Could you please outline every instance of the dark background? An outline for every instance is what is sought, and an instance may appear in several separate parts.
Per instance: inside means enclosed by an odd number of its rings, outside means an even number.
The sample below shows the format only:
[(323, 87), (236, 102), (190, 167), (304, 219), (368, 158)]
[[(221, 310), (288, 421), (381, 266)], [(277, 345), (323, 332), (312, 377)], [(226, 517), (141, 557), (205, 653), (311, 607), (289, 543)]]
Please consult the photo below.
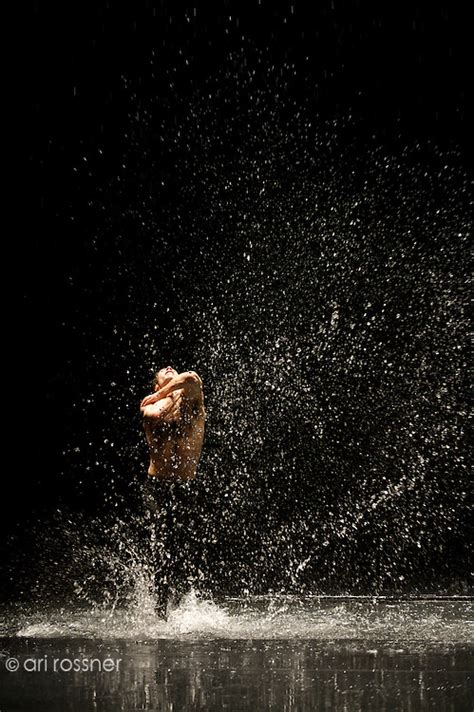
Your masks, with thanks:
[[(468, 122), (465, 110), (468, 66), (465, 20), (450, 2), (443, 6), (353, 2), (180, 4), (167, 3), (93, 4), (37, 4), (26, 14), (20, 44), (25, 69), (18, 77), (23, 103), (19, 125), (23, 178), (20, 196), (18, 319), (14, 339), (18, 387), (11, 449), (20, 466), (6, 475), (8, 490), (1, 499), (8, 587), (15, 591), (15, 570), (57, 508), (86, 516), (123, 514), (136, 506), (136, 479), (147, 461), (136, 408), (155, 367), (169, 363), (198, 369), (204, 379), (210, 414), (202, 476), (222, 548), (212, 561), (227, 561), (228, 574), (215, 577), (223, 590), (250, 585), (258, 552), (273, 539), (294, 541), (284, 555), (277, 545), (272, 557), (305, 559), (315, 531), (325, 554), (308, 574), (308, 585), (352, 588), (346, 569), (358, 572), (356, 588), (448, 585), (466, 577), (468, 517), (459, 491), (465, 490), (465, 303), (467, 274)], [(428, 465), (431, 484), (402, 506), (380, 511), (351, 545), (349, 533), (331, 539), (331, 532), (343, 528), (336, 507), (365, 510), (390, 481), (394, 487), (407, 472), (416, 474), (420, 455)], [(280, 413), (268, 384), (274, 379), (280, 393), (314, 387), (319, 406), (308, 406), (309, 422), (323, 422), (325, 434), (314, 451), (294, 401)], [(308, 203), (318, 196), (318, 219), (329, 237), (334, 205), (344, 237), (316, 253), (307, 231)], [(381, 328), (359, 352), (356, 373), (346, 366), (358, 343), (349, 321), (373, 314)], [(371, 195), (355, 229), (347, 233), (348, 205), (363, 188)], [(259, 574), (258, 590), (292, 585), (269, 564)], [(247, 232), (252, 233), (263, 272), (244, 267)], [(262, 355), (272, 336), (281, 335), (271, 367)], [(275, 368), (283, 348), (300, 375)], [(341, 303), (345, 305), (338, 337), (328, 325)], [(450, 293), (456, 303), (449, 313), (438, 305), (439, 294)], [(264, 206), (255, 202), (262, 179), (269, 200)], [(278, 300), (288, 282), (310, 286), (289, 288), (288, 304)], [(433, 396), (440, 388), (447, 388), (445, 410)], [(401, 546), (400, 520), (406, 521), (406, 548)], [(291, 344), (304, 343), (299, 363)], [(309, 517), (304, 537), (295, 524)], [(226, 509), (224, 496), (237, 504)]]

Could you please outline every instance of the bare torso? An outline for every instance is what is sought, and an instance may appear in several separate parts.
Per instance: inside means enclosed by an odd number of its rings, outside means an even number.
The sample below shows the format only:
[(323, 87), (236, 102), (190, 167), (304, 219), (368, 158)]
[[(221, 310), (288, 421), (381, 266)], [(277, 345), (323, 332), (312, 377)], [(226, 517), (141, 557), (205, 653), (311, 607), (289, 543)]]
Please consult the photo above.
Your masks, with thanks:
[(160, 391), (144, 399), (141, 405), (144, 428), (150, 454), (148, 475), (156, 478), (178, 480), (190, 480), (195, 478), (204, 438), (205, 414), (203, 393), (201, 380), (194, 372), (185, 372), (176, 376)]

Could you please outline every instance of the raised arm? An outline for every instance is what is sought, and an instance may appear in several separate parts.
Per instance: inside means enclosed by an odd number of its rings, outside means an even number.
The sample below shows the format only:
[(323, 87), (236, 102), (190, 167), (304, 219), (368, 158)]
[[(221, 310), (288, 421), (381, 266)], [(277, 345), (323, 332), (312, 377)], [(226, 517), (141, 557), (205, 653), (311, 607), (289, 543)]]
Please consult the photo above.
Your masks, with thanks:
[(193, 371), (186, 371), (174, 377), (160, 389), (154, 393), (146, 397), (142, 402), (142, 407), (148, 406), (160, 400), (172, 395), (175, 391), (182, 391), (186, 399), (194, 404), (203, 405), (203, 395), (202, 382), (198, 374)]

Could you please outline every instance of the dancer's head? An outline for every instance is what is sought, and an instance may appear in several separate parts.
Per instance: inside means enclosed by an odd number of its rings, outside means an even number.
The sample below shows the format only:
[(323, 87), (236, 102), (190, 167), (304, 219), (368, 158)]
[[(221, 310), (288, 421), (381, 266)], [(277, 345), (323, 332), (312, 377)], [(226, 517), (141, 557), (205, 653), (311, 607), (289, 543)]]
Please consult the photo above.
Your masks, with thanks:
[(167, 383), (174, 377), (178, 375), (178, 373), (172, 366), (168, 366), (161, 369), (157, 372), (155, 374), (153, 382), (154, 390), (156, 391), (163, 387)]

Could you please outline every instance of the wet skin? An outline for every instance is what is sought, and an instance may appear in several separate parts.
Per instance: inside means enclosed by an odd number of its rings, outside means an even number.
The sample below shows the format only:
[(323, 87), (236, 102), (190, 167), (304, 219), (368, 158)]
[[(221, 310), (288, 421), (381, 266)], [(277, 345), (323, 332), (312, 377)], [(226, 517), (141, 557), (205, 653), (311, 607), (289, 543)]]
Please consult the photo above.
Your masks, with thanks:
[(150, 454), (150, 461), (148, 471), (149, 476), (163, 479), (182, 480), (191, 480), (195, 478), (204, 438), (205, 412), (202, 382), (197, 373), (190, 371), (179, 373), (171, 367), (159, 370), (154, 392), (143, 399), (140, 405), (144, 428)]

